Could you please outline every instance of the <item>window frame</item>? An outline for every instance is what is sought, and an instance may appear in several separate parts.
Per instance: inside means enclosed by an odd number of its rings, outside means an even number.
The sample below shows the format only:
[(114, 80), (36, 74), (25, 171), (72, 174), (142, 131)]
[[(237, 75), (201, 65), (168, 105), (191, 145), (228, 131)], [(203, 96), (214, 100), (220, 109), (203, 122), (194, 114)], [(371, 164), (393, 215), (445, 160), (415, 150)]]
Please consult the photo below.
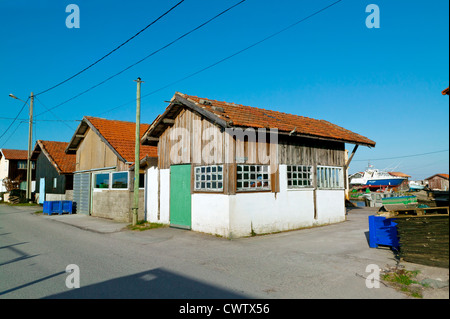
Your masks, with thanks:
[[(306, 189), (310, 189), (314, 188), (314, 169), (313, 165), (295, 164), (290, 165), (286, 165), (286, 179), (287, 189), (290, 190)], [(303, 185), (303, 181), (308, 181), (310, 185)], [(310, 176), (305, 178), (304, 179), (303, 174), (307, 174)], [(294, 180), (298, 185), (293, 185)], [(292, 170), (295, 166), (296, 171)], [(301, 167), (301, 171), (298, 170), (299, 167)], [(302, 175), (302, 177), (299, 177), (298, 174)], [(293, 174), (297, 174), (295, 178)], [(299, 185), (301, 181), (302, 185)], [(289, 178), (289, 173), (291, 175)], [(307, 170), (303, 169), (307, 168)], [(291, 181), (291, 186), (290, 184)]]
[[(112, 190), (128, 190), (130, 185), (129, 175), (129, 171), (115, 171), (109, 173), (110, 175), (110, 185), (109, 189)], [(113, 187), (113, 176), (118, 174), (126, 174), (126, 187)]]
[[(130, 189), (130, 179), (129, 181), (130, 176), (129, 171), (100, 171), (92, 174), (92, 181), (93, 189), (97, 191), (106, 190), (110, 190), (125, 191)], [(114, 188), (112, 183), (113, 181), (113, 175), (120, 173), (126, 173), (127, 175), (127, 187), (125, 188)], [(97, 183), (96, 179), (98, 175), (108, 175), (108, 187), (96, 187)]]
[[(316, 171), (316, 177), (317, 189), (332, 190), (342, 190), (345, 188), (344, 183), (344, 171), (343, 167), (333, 166), (328, 166), (318, 165)], [(332, 177), (331, 179), (328, 177)], [(325, 185), (322, 184), (325, 183)]]
[[(257, 192), (272, 192), (271, 178), (271, 174), (270, 165), (256, 164), (236, 164), (236, 193)], [(262, 178), (262, 183), (267, 182), (267, 186), (257, 187), (252, 187), (250, 186), (252, 182), (258, 182), (258, 175), (260, 174), (262, 175), (267, 174), (267, 179)], [(256, 177), (254, 178), (251, 177), (251, 174), (256, 174)], [(253, 172), (251, 169), (252, 167), (257, 167)], [(245, 174), (249, 174), (249, 177), (247, 178), (244, 177)], [(248, 172), (243, 168), (249, 167)], [(249, 183), (247, 187), (244, 186), (244, 183)], [(241, 187), (238, 187), (239, 183), (243, 183)], [(239, 174), (244, 175), (239, 179)], [(258, 171), (258, 168), (261, 168), (261, 171)], [(241, 166), (242, 170), (239, 170)]]
[[(193, 167), (193, 190), (196, 192), (203, 192), (224, 193), (224, 178), (225, 168), (223, 164), (215, 164), (213, 165), (199, 165)], [(221, 187), (212, 188), (213, 183), (220, 184), (221, 182)], [(211, 182), (211, 188), (206, 187), (206, 185)], [(204, 183), (205, 187), (201, 187), (201, 183)], [(214, 181), (213, 176), (217, 176)], [(204, 175), (205, 179), (201, 179)], [(208, 176), (211, 177), (208, 181)], [(198, 187), (199, 182), (200, 183), (200, 187)], [(221, 174), (221, 180), (219, 177)], [(204, 172), (201, 171), (204, 169)], [(208, 172), (208, 168), (210, 169)], [(200, 180), (197, 179), (200, 178)]]
[[(109, 190), (111, 186), (111, 172), (98, 172), (93, 174), (93, 189), (104, 190)], [(97, 176), (100, 175), (108, 175), (108, 187), (97, 187)]]

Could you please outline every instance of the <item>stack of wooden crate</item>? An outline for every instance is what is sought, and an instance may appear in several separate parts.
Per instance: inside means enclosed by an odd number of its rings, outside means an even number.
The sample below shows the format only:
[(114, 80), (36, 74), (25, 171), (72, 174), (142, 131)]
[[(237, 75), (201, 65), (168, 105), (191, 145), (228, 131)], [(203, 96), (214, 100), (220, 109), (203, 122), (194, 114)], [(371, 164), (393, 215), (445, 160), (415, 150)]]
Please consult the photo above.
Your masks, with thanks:
[(394, 218), (397, 225), (397, 230), (399, 238), (400, 250), (399, 255), (404, 261), (431, 266), (449, 268), (449, 214), (436, 214), (430, 215), (402, 216), (398, 215)]

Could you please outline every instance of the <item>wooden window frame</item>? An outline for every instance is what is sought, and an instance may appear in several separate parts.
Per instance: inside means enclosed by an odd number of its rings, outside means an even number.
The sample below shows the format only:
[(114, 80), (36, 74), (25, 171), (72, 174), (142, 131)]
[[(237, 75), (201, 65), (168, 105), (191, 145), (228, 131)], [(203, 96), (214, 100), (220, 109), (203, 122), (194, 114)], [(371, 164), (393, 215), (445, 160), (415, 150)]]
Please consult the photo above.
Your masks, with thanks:
[[(236, 193), (264, 192), (272, 192), (272, 178), (271, 174), (270, 165), (254, 164), (236, 164), (236, 179), (235, 183)], [(238, 184), (248, 182), (246, 183), (258, 182), (258, 175), (263, 175), (267, 173), (267, 178), (262, 180), (263, 183), (267, 183), (267, 187), (251, 187), (249, 186), (245, 187), (243, 186), (239, 187)], [(247, 179), (243, 176), (239, 179), (239, 174), (243, 175), (246, 174), (250, 174), (250, 175)], [(240, 170), (240, 168), (249, 167), (248, 173), (244, 170)], [(257, 167), (256, 171), (251, 172), (251, 167)], [(256, 176), (252, 179), (251, 174), (255, 174)], [(262, 171), (258, 171), (258, 167), (262, 168)], [(264, 168), (267, 168), (267, 171), (264, 171)]]
[[(304, 165), (298, 164), (300, 165), (294, 164), (296, 165), (287, 165), (286, 173), (287, 185), (287, 190), (306, 189), (310, 189), (314, 188), (314, 167), (311, 165)], [(303, 185), (303, 184), (306, 181), (310, 183), (307, 185)], [(295, 181), (298, 185), (293, 185)], [(305, 174), (310, 176), (304, 177)], [(299, 175), (300, 174), (303, 176), (299, 177)], [(299, 183), (303, 183), (300, 186)], [(303, 170), (306, 168), (308, 170)], [(295, 171), (292, 169), (295, 168)], [(299, 167), (301, 170), (299, 171)], [(291, 181), (291, 186), (290, 184)]]
[[(216, 164), (212, 165), (196, 165), (192, 166), (193, 184), (193, 191), (197, 193), (224, 193), (225, 186), (224, 181), (225, 183), (225, 166), (222, 164)], [(221, 187), (212, 188), (212, 183), (217, 183), (217, 184), (221, 183)], [(207, 183), (211, 183), (211, 188), (206, 187)], [(201, 183), (205, 183), (205, 187), (203, 188), (201, 187)], [(217, 180), (213, 180), (213, 176), (217, 176)], [(205, 180), (201, 179), (202, 176), (205, 176)], [(201, 177), (200, 180), (197, 180), (197, 177)], [(207, 172), (208, 168), (210, 168), (210, 172)], [(221, 175), (222, 179), (219, 179), (219, 175)], [(197, 187), (198, 183), (200, 183), (200, 187)], [(202, 170), (202, 169), (206, 170), (203, 173)], [(208, 176), (212, 177), (208, 180)], [(213, 170), (214, 169), (217, 171), (213, 172)], [(200, 170), (200, 172), (197, 171)]]
[(316, 182), (318, 190), (342, 190), (345, 188), (344, 181), (344, 171), (343, 167), (333, 166), (327, 166), (317, 165), (316, 172)]

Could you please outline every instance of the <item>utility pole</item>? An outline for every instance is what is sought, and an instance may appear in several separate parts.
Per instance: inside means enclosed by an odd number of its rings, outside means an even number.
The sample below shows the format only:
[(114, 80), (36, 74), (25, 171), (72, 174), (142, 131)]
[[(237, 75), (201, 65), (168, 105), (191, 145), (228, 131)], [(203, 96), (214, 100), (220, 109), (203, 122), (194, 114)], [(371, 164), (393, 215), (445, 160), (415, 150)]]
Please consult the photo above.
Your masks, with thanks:
[(137, 100), (136, 111), (136, 126), (135, 149), (135, 155), (134, 174), (135, 172), (134, 181), (134, 198), (133, 213), (132, 224), (133, 226), (137, 224), (138, 215), (139, 195), (139, 180), (140, 158), (140, 117), (141, 83), (141, 77), (134, 81), (137, 82), (137, 97), (136, 102)]
[(33, 114), (33, 107), (34, 97), (33, 92), (31, 92), (30, 99), (29, 121), (29, 127), (28, 146), (27, 167), (27, 182), (26, 193), (26, 197), (29, 202), (31, 202), (31, 196), (32, 174), (31, 160), (32, 146), (32, 136)]

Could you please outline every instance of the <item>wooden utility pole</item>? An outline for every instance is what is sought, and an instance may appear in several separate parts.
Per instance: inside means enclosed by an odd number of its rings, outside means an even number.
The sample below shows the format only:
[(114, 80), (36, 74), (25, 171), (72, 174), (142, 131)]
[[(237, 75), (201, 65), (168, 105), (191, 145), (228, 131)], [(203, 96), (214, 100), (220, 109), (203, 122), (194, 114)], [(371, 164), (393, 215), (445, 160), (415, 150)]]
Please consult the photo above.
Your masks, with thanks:
[(31, 92), (30, 99), (29, 121), (29, 125), (28, 146), (27, 167), (27, 178), (26, 195), (27, 201), (31, 201), (31, 196), (32, 174), (31, 160), (32, 146), (32, 136), (33, 114), (33, 109), (34, 97), (33, 92)]
[(134, 194), (133, 215), (132, 222), (133, 226), (137, 224), (138, 215), (139, 195), (139, 181), (140, 159), (140, 116), (141, 84), (143, 82), (140, 77), (135, 81), (137, 82), (136, 117), (136, 130), (135, 145), (135, 149), (134, 178)]

